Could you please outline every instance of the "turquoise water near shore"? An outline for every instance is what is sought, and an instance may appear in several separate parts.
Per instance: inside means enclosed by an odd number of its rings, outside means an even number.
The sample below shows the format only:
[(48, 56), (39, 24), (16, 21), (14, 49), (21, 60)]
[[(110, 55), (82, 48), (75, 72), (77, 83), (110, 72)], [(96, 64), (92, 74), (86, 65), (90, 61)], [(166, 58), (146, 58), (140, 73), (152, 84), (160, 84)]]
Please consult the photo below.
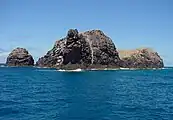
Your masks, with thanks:
[(94, 71), (72, 72), (59, 72), (53, 69), (26, 68), (8, 67), (0, 67), (0, 120), (63, 120), (139, 120), (173, 120), (173, 68), (168, 68), (161, 70), (126, 70), (104, 71)]

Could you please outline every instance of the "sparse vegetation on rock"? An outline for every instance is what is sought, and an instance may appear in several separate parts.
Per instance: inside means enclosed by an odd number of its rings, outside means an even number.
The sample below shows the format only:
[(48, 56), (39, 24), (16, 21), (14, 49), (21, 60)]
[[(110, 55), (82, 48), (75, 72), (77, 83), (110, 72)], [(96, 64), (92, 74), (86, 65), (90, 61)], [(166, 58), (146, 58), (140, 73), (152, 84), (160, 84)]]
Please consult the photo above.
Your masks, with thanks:
[(154, 51), (150, 48), (139, 48), (141, 49), (129, 50), (119, 50), (119, 54), (122, 61), (122, 67), (131, 68), (160, 68), (164, 67), (163, 61), (160, 56), (159, 56), (157, 52)]

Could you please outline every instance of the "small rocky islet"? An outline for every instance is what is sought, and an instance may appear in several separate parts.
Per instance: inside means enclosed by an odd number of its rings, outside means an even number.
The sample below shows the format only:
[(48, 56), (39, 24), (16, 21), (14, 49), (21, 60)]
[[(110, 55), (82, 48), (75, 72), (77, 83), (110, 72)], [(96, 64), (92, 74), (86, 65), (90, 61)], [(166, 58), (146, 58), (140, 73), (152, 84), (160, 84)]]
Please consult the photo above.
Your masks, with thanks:
[[(81, 68), (79, 69), (115, 69), (123, 67), (124, 68), (138, 68), (142, 69), (153, 68), (163, 68), (164, 64), (162, 59), (157, 52), (156, 52), (149, 48), (143, 48), (132, 50), (118, 50), (112, 40), (107, 36), (100, 30), (92, 30), (80, 33), (77, 29), (70, 29), (67, 33), (66, 37), (56, 41), (52, 49), (50, 50), (42, 57), (36, 62), (35, 66), (40, 67), (44, 67), (60, 69), (66, 69), (68, 70)], [(9, 66), (34, 66), (34, 60), (33, 58), (26, 49), (22, 48), (16, 48), (11, 52), (7, 58), (6, 64)]]
[(163, 68), (164, 66), (162, 58), (158, 55), (158, 53), (154, 51), (150, 48), (137, 48), (139, 49), (131, 50), (121, 50), (117, 51), (119, 52), (120, 59), (122, 60), (122, 64), (121, 66), (125, 68)]
[(20, 47), (17, 48), (13, 50), (12, 51), (7, 58), (6, 64), (9, 66), (34, 66), (34, 59), (33, 58), (25, 48), (18, 48)]

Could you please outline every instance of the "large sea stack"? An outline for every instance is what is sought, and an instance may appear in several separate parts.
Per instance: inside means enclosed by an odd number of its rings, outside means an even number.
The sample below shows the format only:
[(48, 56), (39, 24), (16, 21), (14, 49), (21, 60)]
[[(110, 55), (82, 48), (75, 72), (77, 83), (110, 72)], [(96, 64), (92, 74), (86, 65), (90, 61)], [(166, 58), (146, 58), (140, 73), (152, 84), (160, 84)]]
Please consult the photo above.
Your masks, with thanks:
[(51, 50), (47, 52), (47, 54), (39, 59), (36, 63), (37, 66), (44, 67), (51, 67), (67, 69), (86, 68), (90, 68), (95, 67), (100, 68), (104, 66), (105, 67), (119, 67), (120, 59), (116, 48), (114, 44), (111, 39), (107, 36), (100, 30), (94, 30), (88, 31), (81, 33), (79, 33), (77, 29), (70, 29), (67, 33), (66, 37), (55, 42), (55, 44)]
[(129, 50), (119, 50), (119, 54), (122, 61), (121, 65), (123, 66), (121, 67), (130, 68), (145, 68), (143, 69), (148, 68), (160, 68), (164, 67), (163, 61), (162, 59), (157, 52), (156, 52), (150, 48), (139, 48), (141, 49)]
[(34, 64), (34, 59), (33, 58), (26, 49), (22, 48), (17, 48), (15, 49), (11, 52), (7, 58), (6, 64), (9, 66), (33, 66)]

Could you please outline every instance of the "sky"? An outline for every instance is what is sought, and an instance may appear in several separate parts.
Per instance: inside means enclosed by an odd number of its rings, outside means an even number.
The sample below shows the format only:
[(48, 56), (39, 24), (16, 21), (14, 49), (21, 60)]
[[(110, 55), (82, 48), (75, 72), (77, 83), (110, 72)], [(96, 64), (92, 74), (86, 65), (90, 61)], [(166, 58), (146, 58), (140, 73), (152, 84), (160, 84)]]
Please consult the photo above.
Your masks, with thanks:
[(112, 39), (118, 49), (133, 49), (141, 47), (150, 47), (157, 51), (164, 60), (165, 66), (173, 66), (173, 53), (172, 55), (173, 47), (173, 0), (0, 0), (0, 63), (5, 62), (8, 55), (14, 48), (19, 47), (23, 47), (27, 49), (33, 56), (36, 61), (48, 51), (52, 48), (55, 41), (65, 36), (68, 30), (68, 29), (75, 28), (81, 32), (94, 29), (100, 29), (108, 36)]

